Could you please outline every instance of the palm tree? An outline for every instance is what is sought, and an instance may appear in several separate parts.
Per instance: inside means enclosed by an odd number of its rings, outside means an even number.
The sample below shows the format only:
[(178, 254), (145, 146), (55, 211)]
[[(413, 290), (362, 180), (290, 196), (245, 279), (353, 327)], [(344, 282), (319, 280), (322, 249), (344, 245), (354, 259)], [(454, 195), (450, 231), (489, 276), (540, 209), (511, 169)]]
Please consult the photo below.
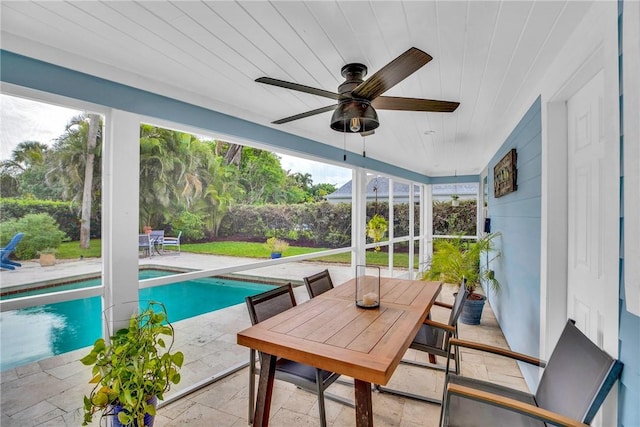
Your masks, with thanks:
[(208, 182), (202, 202), (207, 212), (205, 224), (210, 235), (217, 236), (221, 222), (231, 206), (240, 196), (242, 192), (242, 188), (238, 182), (238, 169), (234, 166), (224, 164), (223, 157), (213, 157), (208, 169)]
[(100, 116), (96, 114), (88, 114), (88, 128), (86, 142), (86, 156), (82, 203), (80, 233), (80, 248), (85, 249), (89, 249), (90, 245), (90, 229), (92, 201), (93, 173), (96, 148), (100, 123)]
[(46, 144), (36, 141), (22, 141), (13, 149), (11, 160), (7, 161), (7, 162), (23, 171), (34, 165), (44, 163), (45, 157), (49, 148)]
[(141, 125), (140, 150), (140, 223), (144, 225), (153, 225), (162, 223), (167, 209), (171, 206), (172, 195), (175, 191), (176, 182), (172, 179), (183, 170), (182, 166), (176, 159), (169, 143), (168, 131), (149, 125)]
[(42, 196), (43, 192), (33, 188), (32, 184), (37, 183), (38, 187), (42, 187), (42, 176), (44, 173), (42, 170), (49, 147), (45, 144), (35, 141), (23, 141), (18, 144), (12, 152), (11, 158), (0, 162), (0, 174), (2, 182), (1, 188), (3, 197), (15, 197), (21, 195), (23, 191), (23, 183), (27, 188), (25, 190), (30, 193), (35, 192), (39, 193), (38, 196)]
[(101, 146), (102, 138), (100, 116), (93, 114), (82, 114), (72, 118), (66, 126), (64, 134), (57, 139), (53, 149), (53, 157), (51, 166), (47, 174), (47, 181), (52, 185), (59, 184), (62, 188), (62, 198), (76, 202), (81, 206), (81, 247), (88, 248), (89, 244), (90, 217), (94, 206), (99, 206), (101, 183)]

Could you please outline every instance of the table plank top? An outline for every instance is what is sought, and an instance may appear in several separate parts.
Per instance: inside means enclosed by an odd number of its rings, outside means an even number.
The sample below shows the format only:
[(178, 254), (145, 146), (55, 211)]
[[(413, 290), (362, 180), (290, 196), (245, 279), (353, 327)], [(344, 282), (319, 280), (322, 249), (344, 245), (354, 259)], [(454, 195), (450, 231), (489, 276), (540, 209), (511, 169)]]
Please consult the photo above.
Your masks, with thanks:
[[(391, 278), (380, 278), (381, 307), (374, 309), (365, 309), (355, 306), (355, 278), (321, 295), (238, 333), (237, 338), (238, 344), (274, 355), (314, 366), (376, 384), (386, 385), (427, 314), (441, 289), (441, 283)], [(378, 280), (369, 276), (367, 280)]]

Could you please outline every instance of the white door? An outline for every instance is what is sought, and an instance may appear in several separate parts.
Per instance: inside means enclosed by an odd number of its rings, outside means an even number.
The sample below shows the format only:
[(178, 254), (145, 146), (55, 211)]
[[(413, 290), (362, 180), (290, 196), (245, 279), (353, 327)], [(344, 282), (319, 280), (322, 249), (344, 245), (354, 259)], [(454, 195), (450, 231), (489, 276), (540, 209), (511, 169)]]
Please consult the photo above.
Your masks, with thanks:
[[(599, 346), (615, 357), (618, 352), (618, 316), (619, 280), (618, 276), (619, 252), (618, 242), (619, 234), (619, 141), (606, 139), (603, 121), (606, 114), (603, 110), (604, 79), (602, 70), (569, 99), (568, 106), (568, 276), (567, 314), (576, 321), (577, 326)], [(608, 426), (616, 412), (615, 395), (608, 401), (594, 424)]]

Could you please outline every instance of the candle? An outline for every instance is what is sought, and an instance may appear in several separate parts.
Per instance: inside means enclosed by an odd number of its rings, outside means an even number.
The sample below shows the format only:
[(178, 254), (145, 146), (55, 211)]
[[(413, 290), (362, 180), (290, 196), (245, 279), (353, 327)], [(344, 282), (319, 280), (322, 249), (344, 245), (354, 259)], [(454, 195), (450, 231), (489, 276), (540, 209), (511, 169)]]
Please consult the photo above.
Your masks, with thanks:
[(369, 306), (377, 304), (378, 300), (378, 296), (375, 292), (371, 292), (366, 294), (365, 294), (362, 301), (364, 305)]

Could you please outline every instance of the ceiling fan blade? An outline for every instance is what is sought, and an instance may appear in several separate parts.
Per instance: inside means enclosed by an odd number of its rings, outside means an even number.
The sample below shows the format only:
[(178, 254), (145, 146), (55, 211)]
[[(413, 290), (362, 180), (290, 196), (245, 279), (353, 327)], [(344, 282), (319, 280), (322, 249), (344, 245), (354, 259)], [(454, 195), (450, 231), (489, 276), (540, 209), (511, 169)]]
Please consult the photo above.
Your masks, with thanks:
[(309, 117), (315, 115), (325, 112), (332, 111), (337, 108), (338, 104), (328, 106), (302, 113), (292, 116), (277, 120), (272, 122), (274, 124), (282, 124), (303, 118)]
[(459, 105), (459, 102), (444, 101), (425, 99), (381, 96), (373, 100), (371, 104), (375, 109), (390, 110), (414, 111), (437, 112), (452, 112), (456, 110)]
[(339, 99), (339, 94), (332, 92), (307, 86), (281, 80), (271, 78), (267, 77), (261, 77), (255, 80), (257, 82), (285, 88), (315, 95), (321, 96), (332, 99), (337, 100)]
[(352, 92), (353, 97), (372, 100), (400, 82), (430, 61), (432, 57), (419, 49), (412, 47), (375, 73), (364, 82), (357, 86)]

